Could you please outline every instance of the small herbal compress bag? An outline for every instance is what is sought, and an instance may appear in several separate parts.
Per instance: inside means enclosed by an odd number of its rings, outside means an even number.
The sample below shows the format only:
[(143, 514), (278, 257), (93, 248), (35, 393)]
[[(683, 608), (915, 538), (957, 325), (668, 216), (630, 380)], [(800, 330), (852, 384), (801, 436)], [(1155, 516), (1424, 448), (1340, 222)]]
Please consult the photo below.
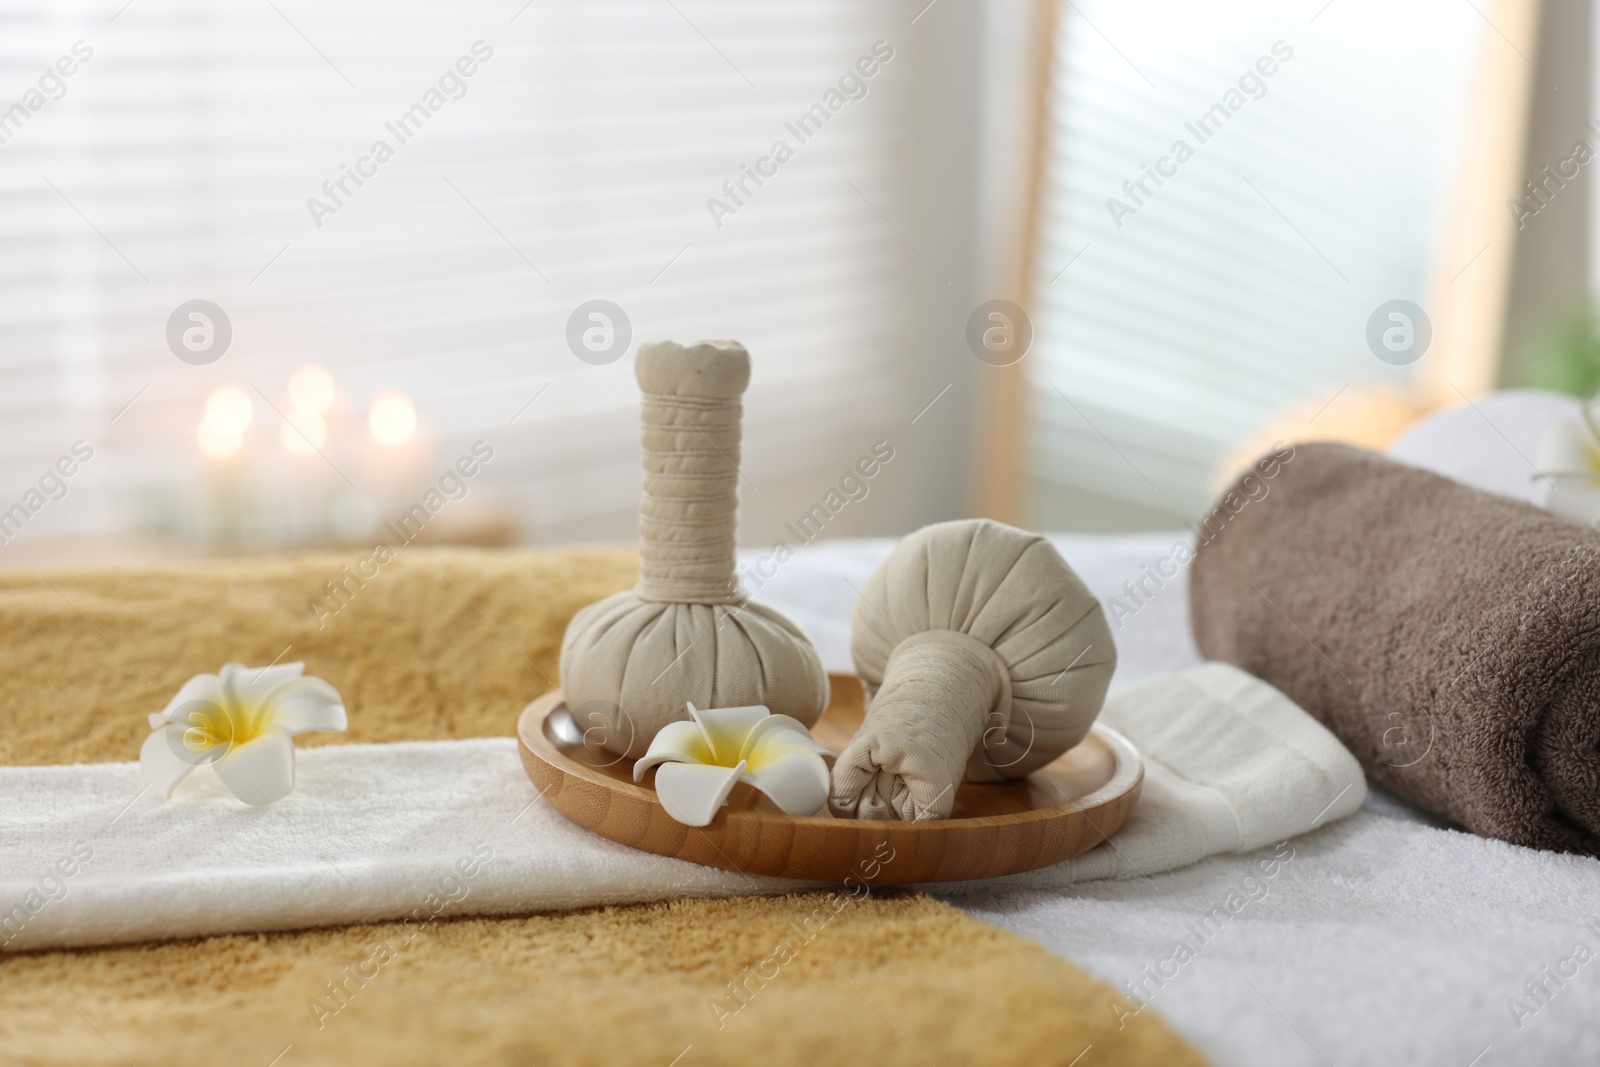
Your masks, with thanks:
[(834, 765), (830, 801), (836, 813), (866, 818), (911, 820), (948, 817), (959, 781), (990, 782), (1022, 777), (1047, 764), (1084, 738), (1099, 712), (1116, 663), (1115, 647), (1101, 605), (1045, 537), (986, 520), (967, 520), (930, 525), (904, 539), (864, 585), (852, 618), (852, 655), (869, 699), (863, 725)]

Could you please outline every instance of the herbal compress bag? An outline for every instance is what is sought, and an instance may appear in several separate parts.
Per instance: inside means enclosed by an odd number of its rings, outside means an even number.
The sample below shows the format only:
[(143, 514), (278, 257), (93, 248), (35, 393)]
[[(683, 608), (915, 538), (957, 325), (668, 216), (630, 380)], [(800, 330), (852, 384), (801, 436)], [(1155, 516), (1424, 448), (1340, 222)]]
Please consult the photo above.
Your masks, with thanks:
[(561, 681), (566, 701), (587, 737), (613, 752), (638, 758), (663, 726), (687, 718), (687, 701), (702, 709), (761, 705), (811, 726), (828, 706), (828, 681), (819, 657), (803, 630), (779, 612), (744, 599), (735, 571), (742, 398), (750, 378), (750, 359), (744, 347), (731, 341), (706, 341), (688, 347), (664, 341), (640, 346), (635, 373), (643, 393), (641, 415), (644, 479), (640, 516), (640, 571), (637, 586), (582, 608), (567, 626), (561, 652)]
[(864, 585), (852, 618), (852, 655), (869, 701), (864, 722), (833, 768), (831, 804), (838, 814), (907, 820), (948, 817), (959, 781), (993, 782), (1022, 777), (1046, 765), (1084, 738), (1100, 709), (1116, 663), (1115, 647), (1101, 605), (1046, 538), (986, 519), (932, 524), (904, 539)]

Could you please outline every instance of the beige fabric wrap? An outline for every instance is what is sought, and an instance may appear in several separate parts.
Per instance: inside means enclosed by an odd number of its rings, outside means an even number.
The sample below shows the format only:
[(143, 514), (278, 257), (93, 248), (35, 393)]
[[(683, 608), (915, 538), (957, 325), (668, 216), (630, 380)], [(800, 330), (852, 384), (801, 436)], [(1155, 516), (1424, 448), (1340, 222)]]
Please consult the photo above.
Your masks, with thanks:
[(928, 819), (948, 817), (959, 781), (991, 782), (1022, 777), (1052, 761), (1085, 736), (1101, 707), (1116, 661), (1115, 646), (1101, 606), (1046, 538), (987, 520), (967, 520), (930, 525), (904, 539), (864, 586), (852, 619), (852, 654), (869, 700), (864, 724), (833, 767), (831, 804), (836, 812), (866, 818)]
[(703, 708), (761, 705), (811, 726), (828, 704), (828, 682), (818, 655), (802, 630), (782, 614), (744, 599), (735, 570), (742, 395), (751, 374), (748, 352), (735, 342), (701, 342), (689, 347), (663, 342), (640, 346), (635, 373), (644, 395), (641, 413), (644, 479), (640, 519), (640, 576), (634, 589), (588, 605), (572, 618), (561, 645), (561, 681), (567, 703), (590, 739), (617, 753), (640, 757), (661, 727), (686, 717), (686, 701)]

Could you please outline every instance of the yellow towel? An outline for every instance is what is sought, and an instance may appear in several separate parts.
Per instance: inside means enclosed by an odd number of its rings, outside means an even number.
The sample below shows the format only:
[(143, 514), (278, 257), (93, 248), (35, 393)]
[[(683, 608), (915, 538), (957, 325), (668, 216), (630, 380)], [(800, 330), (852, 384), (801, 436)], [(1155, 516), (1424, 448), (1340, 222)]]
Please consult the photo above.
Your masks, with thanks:
[(1196, 1064), (1203, 1062), (1148, 1011), (1117, 1027), (1114, 993), (1043, 949), (916, 893), (853, 902), (835, 914), (823, 895), (671, 903), (515, 919), (446, 921), (403, 946), (400, 924), (19, 957), (0, 961), (0, 1052), (28, 1064), (269, 1064), (288, 1047), (280, 1064), (645, 1064), (875, 1065)]
[(404, 547), (380, 565), (369, 550), (219, 562), (180, 567), (48, 574), (0, 573), (0, 714), (10, 718), (0, 736), (0, 765), (135, 760), (149, 728), (144, 715), (162, 708), (185, 680), (235, 659), (251, 666), (304, 660), (307, 672), (332, 682), (345, 699), (351, 725), (347, 734), (304, 734), (297, 745), (508, 736), (526, 702), (556, 685), (560, 642), (567, 620), (584, 604), (634, 584), (637, 556), (630, 550), (517, 551)]
[[(1197, 1064), (1203, 1062), (1150, 1010), (1132, 1016), (1119, 994), (1046, 950), (917, 893), (879, 892), (862, 899), (827, 893), (673, 903), (516, 918), (439, 921), (410, 936), (400, 923), (0, 957), (0, 1059), (37, 1064), (389, 1063), (614, 1064), (940, 1064)], [(633, 584), (635, 557), (619, 551), (510, 552), (410, 548), (362, 576), (362, 554), (303, 556), (158, 570), (0, 576), (0, 764), (134, 760), (147, 723), (184, 679), (235, 658), (252, 665), (297, 660), (341, 689), (351, 713), (348, 735), (307, 735), (330, 743), (507, 735), (527, 700), (553, 685), (564, 622), (584, 603)]]

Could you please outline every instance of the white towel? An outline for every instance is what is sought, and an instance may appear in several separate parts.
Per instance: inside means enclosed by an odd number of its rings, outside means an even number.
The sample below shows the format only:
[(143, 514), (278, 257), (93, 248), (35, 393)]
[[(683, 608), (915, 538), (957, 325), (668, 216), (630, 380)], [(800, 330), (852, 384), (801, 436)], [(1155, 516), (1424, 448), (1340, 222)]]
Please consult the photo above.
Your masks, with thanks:
[(1597, 1064), (1600, 1056), (1600, 860), (1540, 851), (1364, 812), (1306, 835), (1241, 857), (1218, 856), (1154, 879), (1083, 884), (1070, 893), (1053, 891), (967, 896), (958, 903), (972, 915), (1037, 941), (1117, 987), (1126, 1000), (1105, 1006), (1108, 1022), (1142, 1004), (1159, 1013), (1214, 1063), (1247, 1067), (1487, 1067)]
[(1152, 679), (1114, 694), (1107, 701), (1100, 718), (1130, 739), (1145, 757), (1145, 775), (1140, 801), (1124, 826), (1107, 843), (1066, 862), (1004, 878), (931, 888), (949, 894), (1004, 888), (1052, 888), (1088, 880), (1138, 878), (1186, 866), (1212, 855), (1250, 851), (1306, 832), (1359, 809), (1367, 793), (1361, 765), (1328, 730), (1276, 689), (1230, 664), (1210, 663), (1180, 673)]
[[(1333, 811), (1310, 834), (1244, 854), (1221, 854), (1150, 879), (1105, 880), (1059, 889), (968, 894), (954, 899), (968, 913), (1048, 946), (1121, 989), (1130, 982), (1153, 997), (1152, 1006), (1215, 1063), (1246, 1067), (1361, 1067), (1403, 1063), (1416, 1067), (1486, 1067), (1600, 1062), (1600, 860), (1527, 849), (1434, 826), (1414, 809), (1369, 789), (1364, 811), (1332, 824)], [(1114, 623), (1120, 659), (1112, 691), (1195, 665), (1183, 576), (1151, 589), (1149, 575), (1170, 572), (1171, 548), (1189, 535), (1174, 533), (1058, 536), (1051, 538), (1098, 597), (1122, 597), (1138, 611)], [(762, 592), (810, 628), (830, 666), (848, 665), (848, 598), (893, 544), (884, 541), (824, 542), (802, 551)], [(1485, 464), (1441, 472), (1496, 491), (1534, 491), (1518, 448), (1531, 457), (1548, 416), (1513, 398), (1475, 401), (1495, 425), (1464, 405), (1465, 443)], [(1417, 439), (1439, 470), (1458, 445)], [(1571, 957), (1580, 941), (1596, 954), (1570, 977)], [(1197, 955), (1178, 965), (1174, 944), (1181, 938)], [(1571, 400), (1552, 417), (1571, 417)]]
[(136, 763), (0, 769), (0, 942), (13, 951), (397, 919), (502, 914), (676, 898), (779, 892), (793, 884), (777, 879), (756, 879), (642, 852), (604, 839), (571, 823), (541, 799), (522, 768), (514, 739), (327, 746), (298, 752), (296, 789), (284, 802), (255, 808), (237, 801), (204, 769), (185, 780), (172, 800), (162, 801), (145, 789)]
[(1409, 428), (1388, 447), (1387, 454), (1396, 461), (1425, 469), (1481, 489), (1543, 506), (1548, 492), (1548, 480), (1537, 477), (1536, 465), (1544, 433), (1554, 422), (1579, 420), (1579, 404), (1576, 398), (1543, 390), (1506, 390), (1429, 415)]
[[(634, 850), (582, 830), (537, 797), (511, 739), (316, 747), (299, 752), (297, 789), (286, 801), (260, 809), (233, 800), (205, 771), (190, 776), (169, 802), (145, 793), (134, 763), (0, 769), (0, 944), (13, 951), (396, 919), (503, 914), (666, 899), (783, 892), (801, 883), (746, 876)], [(1139, 807), (1111, 844), (1054, 867), (1003, 879), (929, 887), (960, 894), (1005, 885), (1039, 887), (1097, 878), (1141, 876), (1288, 837), (1355, 810), (1365, 792), (1360, 770), (1327, 731), (1270, 687), (1229, 666), (1214, 664), (1127, 690), (1109, 701), (1105, 716), (1146, 752), (1147, 776)]]

